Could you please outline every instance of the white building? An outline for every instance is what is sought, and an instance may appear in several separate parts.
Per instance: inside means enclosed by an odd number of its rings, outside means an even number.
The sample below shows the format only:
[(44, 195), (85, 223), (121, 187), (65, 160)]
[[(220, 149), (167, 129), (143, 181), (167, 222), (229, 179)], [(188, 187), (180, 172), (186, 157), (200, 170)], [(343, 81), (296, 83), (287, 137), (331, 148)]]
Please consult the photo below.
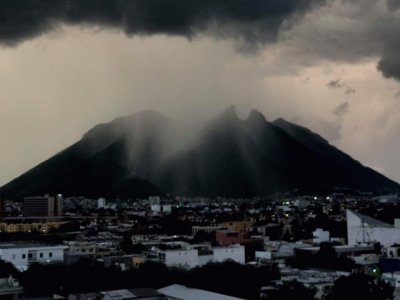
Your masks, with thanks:
[(104, 198), (99, 198), (97, 201), (97, 207), (98, 209), (103, 208), (106, 206), (106, 199)]
[(157, 259), (164, 263), (168, 266), (176, 266), (186, 268), (192, 268), (204, 265), (210, 262), (223, 262), (227, 260), (231, 260), (243, 264), (245, 263), (245, 250), (244, 246), (238, 245), (234, 245), (227, 247), (217, 247), (213, 248), (202, 245), (202, 246), (196, 245), (198, 246), (192, 246), (185, 249), (169, 250), (156, 250)]
[(258, 262), (260, 262), (272, 260), (272, 253), (269, 251), (255, 251), (255, 260)]
[(384, 247), (389, 247), (396, 243), (400, 243), (400, 223), (395, 219), (395, 225), (388, 224), (379, 220), (370, 217), (356, 212), (351, 210), (347, 210), (346, 214), (347, 218), (347, 222), (348, 244), (350, 245), (363, 244), (377, 242), (381, 243)]
[(330, 240), (330, 235), (329, 231), (324, 231), (323, 229), (319, 228), (317, 228), (313, 233), (313, 243), (315, 244), (319, 244), (323, 242), (329, 242)]
[(150, 206), (153, 205), (160, 204), (161, 200), (159, 196), (151, 196), (148, 198), (148, 202)]
[(25, 271), (31, 263), (45, 263), (64, 262), (64, 250), (68, 247), (61, 245), (54, 246), (48, 245), (35, 244), (17, 243), (12, 244), (0, 244), (0, 259), (12, 263), (18, 270)]
[(382, 273), (382, 279), (383, 279), (389, 282), (392, 286), (396, 288), (400, 288), (400, 272), (397, 271), (395, 272)]
[(153, 212), (157, 212), (170, 213), (172, 210), (172, 206), (170, 205), (165, 205), (167, 204), (162, 205), (158, 204), (154, 204), (152, 205), (151, 206), (151, 211)]
[(227, 260), (232, 260), (238, 263), (244, 264), (245, 262), (245, 250), (244, 246), (233, 246), (231, 247), (222, 247), (212, 248), (213, 254), (213, 256), (211, 260), (213, 262), (223, 262)]

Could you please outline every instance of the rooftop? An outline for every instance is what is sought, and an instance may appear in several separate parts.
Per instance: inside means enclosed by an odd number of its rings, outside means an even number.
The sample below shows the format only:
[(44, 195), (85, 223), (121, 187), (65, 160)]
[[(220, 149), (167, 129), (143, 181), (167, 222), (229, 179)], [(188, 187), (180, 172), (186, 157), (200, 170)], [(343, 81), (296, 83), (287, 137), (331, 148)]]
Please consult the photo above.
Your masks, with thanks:
[(238, 298), (221, 294), (199, 289), (191, 288), (182, 285), (174, 284), (157, 290), (159, 292), (167, 296), (172, 297), (175, 299), (184, 300), (202, 300), (206, 299), (211, 300), (243, 300), (240, 298)]
[(371, 227), (384, 227), (391, 228), (394, 226), (392, 225), (379, 220), (373, 218), (363, 214), (351, 210), (351, 212), (363, 221), (363, 223)]
[(0, 249), (5, 249), (24, 248), (63, 248), (65, 249), (69, 247), (62, 245), (60, 245), (42, 244), (40, 243), (0, 243)]

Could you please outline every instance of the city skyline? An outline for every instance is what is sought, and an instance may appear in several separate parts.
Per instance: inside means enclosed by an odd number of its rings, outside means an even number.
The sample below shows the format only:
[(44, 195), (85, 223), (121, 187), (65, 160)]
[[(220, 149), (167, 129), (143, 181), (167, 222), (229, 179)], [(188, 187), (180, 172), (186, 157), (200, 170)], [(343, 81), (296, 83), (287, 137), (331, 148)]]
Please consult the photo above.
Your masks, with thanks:
[[(400, 162), (395, 154), (400, 150), (399, 127), (400, 120), (398, 72), (396, 68), (397, 38), (394, 33), (399, 24), (397, 1), (330, 1), (286, 1), (274, 2), (270, 5), (262, 5), (260, 1), (234, 1), (229, 4), (217, 5), (218, 1), (204, 1), (201, 6), (185, 7), (180, 1), (161, 19), (157, 2), (147, 6), (139, 1), (128, 1), (127, 7), (119, 6), (118, 1), (80, 6), (78, 1), (55, 1), (53, 5), (46, 2), (32, 10), (29, 0), (14, 6), (4, 5), (0, 37), (0, 77), (2, 85), (0, 120), (0, 135), (2, 139), (0, 185), (4, 184), (78, 140), (88, 130), (99, 123), (108, 122), (117, 117), (148, 109), (154, 109), (171, 118), (176, 118), (186, 122), (201, 123), (210, 119), (231, 105), (235, 104), (241, 117), (254, 107), (265, 114), (269, 121), (282, 117), (310, 128), (356, 159), (396, 181), (400, 181)], [(144, 15), (134, 15), (139, 9), (128, 4), (140, 4)], [(178, 9), (182, 18), (174, 18), (173, 14)], [(152, 20), (156, 26), (142, 20)]]

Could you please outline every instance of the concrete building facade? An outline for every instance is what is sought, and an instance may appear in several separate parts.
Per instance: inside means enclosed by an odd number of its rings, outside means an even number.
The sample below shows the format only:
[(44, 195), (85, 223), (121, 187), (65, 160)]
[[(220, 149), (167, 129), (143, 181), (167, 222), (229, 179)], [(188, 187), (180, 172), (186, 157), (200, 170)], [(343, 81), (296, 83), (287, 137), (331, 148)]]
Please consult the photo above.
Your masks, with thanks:
[(192, 268), (204, 265), (210, 262), (223, 262), (227, 260), (231, 260), (243, 264), (245, 263), (245, 250), (244, 246), (237, 245), (233, 245), (229, 247), (221, 247), (209, 248), (204, 251), (204, 249), (190, 248), (185, 249), (169, 250), (156, 250), (156, 255), (158, 260), (164, 263), (168, 266), (176, 266), (186, 268)]
[(18, 269), (22, 271), (26, 270), (31, 263), (45, 263), (64, 262), (64, 252), (67, 247), (62, 245), (54, 246), (48, 245), (34, 244), (16, 243), (14, 244), (0, 244), (0, 259), (11, 263)]
[(347, 218), (347, 225), (348, 243), (349, 245), (366, 244), (371, 244), (375, 242), (379, 242), (382, 246), (389, 247), (393, 245), (393, 244), (400, 243), (400, 222), (395, 222), (395, 226), (370, 217), (356, 212), (352, 210), (347, 210), (346, 214)]
[(62, 216), (63, 208), (63, 204), (62, 195), (60, 194), (53, 196), (47, 195), (36, 197), (24, 197), (24, 217), (53, 217)]

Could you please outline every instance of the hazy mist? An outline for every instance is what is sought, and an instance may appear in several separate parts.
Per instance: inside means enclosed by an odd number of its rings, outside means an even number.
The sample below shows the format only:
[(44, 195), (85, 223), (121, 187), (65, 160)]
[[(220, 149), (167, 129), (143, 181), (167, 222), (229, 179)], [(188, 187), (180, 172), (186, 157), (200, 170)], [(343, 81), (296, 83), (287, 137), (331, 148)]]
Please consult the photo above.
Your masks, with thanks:
[[(243, 1), (234, 1), (234, 6), (214, 8), (214, 1), (204, 1), (205, 5), (184, 13), (187, 19), (169, 17), (157, 27), (142, 20), (160, 20), (154, 3), (141, 9), (131, 8), (129, 16), (121, 17), (121, 7), (111, 17), (106, 6), (103, 12), (89, 5), (77, 11), (77, 1), (59, 1), (57, 6), (43, 6), (32, 24), (15, 24), (16, 14), (24, 16), (33, 10), (22, 10), (15, 4), (15, 9), (2, 10), (0, 42), (0, 108), (0, 186), (76, 141), (94, 125), (149, 108), (158, 111), (167, 117), (195, 128), (234, 104), (243, 119), (251, 108), (257, 108), (271, 121), (280, 117), (309, 127), (355, 158), (396, 180), (400, 180), (400, 160), (396, 158), (400, 148), (400, 87), (397, 80), (400, 68), (398, 61), (400, 14), (398, 1), (345, 1), (333, 0), (310, 6), (308, 1), (283, 1), (284, 7), (257, 7), (263, 1), (250, 1), (243, 14), (236, 11)], [(132, 17), (131, 13), (141, 11), (152, 17)], [(75, 15), (65, 14), (65, 7), (75, 8)], [(141, 20), (136, 25), (126, 20)]]

